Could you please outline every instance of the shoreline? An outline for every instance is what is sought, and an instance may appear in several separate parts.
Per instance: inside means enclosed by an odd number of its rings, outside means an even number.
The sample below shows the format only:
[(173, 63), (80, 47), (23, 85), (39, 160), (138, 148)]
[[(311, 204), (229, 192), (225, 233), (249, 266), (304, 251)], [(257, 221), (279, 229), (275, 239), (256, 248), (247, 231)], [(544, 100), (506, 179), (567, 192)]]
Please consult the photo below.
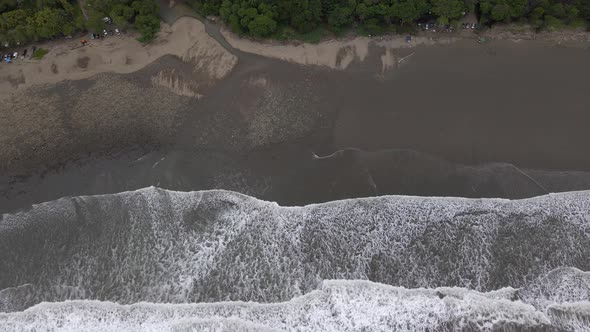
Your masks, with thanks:
[[(227, 53), (224, 68), (217, 68), (207, 71), (217, 80), (221, 79), (230, 72), (237, 62), (237, 57), (224, 50), (217, 40), (205, 31), (205, 23), (193, 16), (183, 15), (170, 25), (162, 21), (162, 27), (156, 40), (146, 46), (136, 40), (136, 32), (91, 41), (87, 46), (80, 46), (78, 39), (51, 41), (43, 43), (39, 46), (51, 50), (42, 60), (20, 59), (8, 65), (4, 64), (0, 65), (0, 100), (6, 99), (16, 92), (36, 85), (53, 84), (65, 81), (86, 79), (102, 73), (128, 74), (140, 70), (162, 57), (168, 55), (176, 56), (185, 61), (197, 60), (194, 54), (189, 54), (196, 44), (205, 43), (207, 47), (201, 47), (201, 55), (211, 49), (218, 53)], [(412, 37), (411, 43), (407, 43), (404, 35), (386, 35), (369, 37), (352, 34), (339, 38), (329, 38), (313, 44), (295, 40), (285, 41), (252, 39), (232, 33), (223, 22), (218, 23), (220, 33), (230, 46), (243, 52), (303, 65), (316, 65), (338, 70), (346, 70), (355, 61), (363, 62), (369, 54), (369, 50), (373, 45), (384, 49), (382, 60), (383, 71), (390, 68), (398, 61), (403, 59), (395, 55), (393, 51), (421, 46), (449, 45), (458, 41), (471, 40), (476, 41), (479, 36), (494, 41), (500, 40), (518, 43), (524, 41), (544, 42), (565, 47), (577, 47), (590, 48), (590, 32), (570, 30), (554, 32), (535, 32), (526, 26), (512, 24), (494, 27), (481, 33), (468, 30), (450, 33), (442, 32), (435, 33), (422, 31)], [(180, 82), (174, 82), (168, 75), (162, 74), (154, 79), (154, 83), (160, 82), (163, 86), (167, 86), (177, 94), (201, 98), (202, 94)]]
[(382, 63), (384, 69), (390, 68), (392, 64), (396, 62), (395, 55), (390, 51), (409, 48), (420, 45), (430, 46), (435, 45), (450, 44), (461, 39), (451, 37), (435, 39), (423, 36), (414, 37), (411, 44), (406, 43), (404, 36), (392, 36), (377, 38), (359, 36), (326, 40), (316, 44), (268, 41), (257, 41), (237, 36), (224, 25), (220, 32), (231, 46), (243, 52), (269, 57), (303, 65), (315, 65), (328, 67), (332, 69), (343, 70), (347, 69), (355, 60), (363, 62), (369, 54), (369, 49), (374, 45), (386, 49)]
[[(98, 40), (89, 40), (87, 46), (81, 46), (79, 39), (62, 40), (44, 43), (39, 46), (48, 49), (49, 53), (41, 60), (19, 59), (10, 64), (0, 64), (0, 100), (7, 99), (15, 93), (36, 85), (53, 84), (65, 81), (87, 79), (102, 73), (128, 74), (142, 69), (162, 57), (168, 55), (173, 55), (194, 66), (194, 71), (203, 71), (213, 80), (221, 79), (230, 72), (237, 62), (237, 58), (225, 50), (205, 32), (204, 24), (193, 18), (181, 17), (172, 26), (162, 22), (162, 26), (157, 38), (152, 43), (145, 45), (136, 40), (136, 33), (131, 33), (108, 37)], [(187, 87), (178, 82), (171, 81), (171, 78), (159, 76), (153, 79), (181, 95), (201, 96), (198, 87), (192, 87), (187, 92)]]
[[(590, 171), (590, 158), (580, 153), (588, 136), (585, 126), (590, 100), (583, 87), (588, 51), (580, 49), (547, 46), (548, 42), (494, 42), (481, 46), (474, 40), (461, 39), (442, 41), (414, 38), (425, 45), (414, 49), (407, 46), (403, 38), (352, 38), (332, 41), (314, 46), (284, 46), (297, 61), (310, 65), (305, 67), (294, 61), (281, 61), (221, 47), (213, 38), (220, 39), (216, 26), (194, 22), (195, 18), (183, 18), (202, 41), (193, 46), (183, 44), (184, 56), (162, 56), (141, 69), (129, 74), (95, 74), (91, 78), (33, 87), (22, 86), (0, 114), (0, 177), (14, 176), (15, 186), (7, 183), (5, 194), (38, 190), (36, 185), (20, 186), (26, 179), (17, 177), (37, 174), (69, 161), (71, 166), (53, 172), (65, 196), (82, 179), (99, 188), (131, 188), (139, 183), (151, 186), (166, 180), (170, 188), (255, 188), (264, 194), (272, 181), (297, 172), (284, 188), (296, 187), (313, 177), (306, 172), (312, 151), (320, 155), (351, 148), (373, 151), (408, 149), (429, 154), (450, 162), (471, 165), (506, 162), (521, 168), (541, 170)], [(389, 166), (377, 157), (369, 182), (362, 165), (347, 160), (326, 163), (326, 174), (334, 177), (331, 182), (322, 174), (309, 187), (321, 200), (325, 192), (356, 196), (373, 193), (372, 182), (385, 192), (391, 189), (427, 195), (443, 191), (480, 189), (447, 187), (435, 175), (438, 165), (416, 168), (418, 178), (431, 180), (427, 186), (409, 182), (398, 167), (408, 160), (403, 158)], [(109, 172), (113, 165), (125, 162), (117, 153), (135, 147), (162, 152), (181, 151), (178, 158), (153, 161), (131, 181), (128, 165), (121, 165), (121, 172)], [(98, 164), (103, 165), (86, 181), (87, 172), (77, 176), (82, 168), (74, 163), (81, 160), (91, 169)], [(523, 188), (499, 185), (490, 189), (508, 195), (518, 195)], [(289, 200), (294, 189), (276, 190), (267, 198)], [(168, 42), (145, 47), (154, 47), (170, 53)], [(555, 179), (556, 186), (573, 179)], [(493, 185), (497, 171), (489, 174)], [(98, 163), (90, 154), (106, 160)], [(97, 69), (110, 68), (105, 63)], [(271, 54), (277, 48), (267, 47)]]
[[(69, 80), (78, 80), (90, 78), (101, 73), (112, 73), (125, 74), (140, 70), (165, 55), (175, 55), (184, 61), (191, 60), (189, 53), (194, 45), (206, 40), (207, 48), (219, 49), (223, 46), (205, 31), (205, 23), (193, 16), (182, 15), (171, 25), (161, 21), (162, 27), (157, 39), (150, 44), (144, 45), (136, 40), (136, 32), (91, 41), (87, 46), (80, 46), (78, 39), (43, 42), (40, 47), (47, 47), (50, 51), (42, 60), (20, 59), (9, 65), (0, 65), (0, 100), (6, 99), (15, 92), (36, 85), (53, 84)], [(316, 65), (344, 71), (355, 61), (364, 62), (369, 52), (369, 48), (374, 45), (385, 49), (382, 60), (384, 70), (389, 68), (400, 59), (393, 54), (393, 50), (408, 49), (419, 46), (449, 45), (458, 41), (471, 40), (476, 41), (478, 37), (483, 37), (491, 41), (508, 41), (516, 43), (527, 41), (544, 42), (560, 46), (590, 48), (590, 32), (577, 30), (566, 30), (554, 32), (535, 32), (527, 26), (511, 24), (499, 26), (480, 32), (469, 30), (458, 30), (454, 33), (421, 31), (412, 37), (411, 43), (406, 43), (405, 36), (395, 34), (370, 37), (362, 36), (353, 33), (343, 37), (329, 38), (313, 44), (295, 40), (286, 41), (268, 40), (257, 40), (235, 34), (223, 23), (216, 19), (221, 35), (235, 50), (303, 65)], [(216, 79), (221, 79), (230, 72), (237, 62), (237, 56), (229, 54), (226, 67), (211, 73)], [(184, 86), (171, 88), (179, 95), (199, 97), (203, 95)], [(174, 86), (179, 84), (162, 75), (154, 81), (163, 81), (163, 85)]]
[(237, 57), (227, 51), (206, 33), (204, 24), (192, 18), (181, 18), (171, 26), (165, 25), (154, 43), (144, 46), (130, 35), (109, 37), (72, 50), (72, 45), (80, 42), (70, 40), (53, 44), (49, 53), (41, 61), (19, 61), (0, 65), (0, 131), (0, 176), (18, 176), (30, 174), (93, 153), (110, 155), (131, 146), (157, 146), (169, 144), (173, 140), (181, 118), (187, 114), (191, 104), (209, 91), (237, 65)]
[(366, 58), (372, 45), (386, 49), (382, 57), (383, 69), (389, 69), (397, 62), (404, 59), (395, 56), (394, 51), (402, 49), (409, 49), (419, 46), (425, 46), (448, 45), (460, 41), (470, 40), (477, 41), (480, 36), (491, 41), (507, 41), (517, 43), (524, 41), (543, 42), (560, 46), (590, 48), (590, 32), (571, 30), (556, 32), (535, 32), (522, 26), (509, 25), (496, 27), (482, 32), (475, 32), (471, 30), (458, 31), (453, 33), (420, 31), (417, 35), (412, 35), (411, 43), (406, 42), (406, 35), (387, 35), (372, 37), (361, 36), (354, 34), (341, 38), (330, 38), (315, 44), (298, 41), (257, 40), (239, 36), (231, 31), (226, 25), (222, 25), (221, 33), (228, 43), (234, 48), (244, 52), (282, 60), (303, 65), (317, 65), (339, 70), (347, 69), (355, 60), (363, 62)]

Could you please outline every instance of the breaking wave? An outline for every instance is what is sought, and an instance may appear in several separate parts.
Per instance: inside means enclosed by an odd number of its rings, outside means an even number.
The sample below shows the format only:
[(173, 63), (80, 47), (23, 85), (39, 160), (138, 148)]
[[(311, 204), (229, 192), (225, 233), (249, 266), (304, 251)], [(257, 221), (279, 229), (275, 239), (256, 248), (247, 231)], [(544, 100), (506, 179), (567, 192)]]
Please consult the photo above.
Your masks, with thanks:
[[(577, 330), (590, 328), (590, 274), (584, 271), (590, 270), (590, 192), (572, 192), (519, 200), (443, 198), (392, 196), (346, 200), (301, 207), (283, 207), (237, 193), (225, 191), (177, 192), (151, 188), (111, 195), (66, 198), (33, 206), (30, 210), (2, 215), (0, 222), (0, 308), (0, 323), (12, 330), (34, 330), (36, 326), (54, 326), (59, 330), (168, 330), (179, 331), (208, 329), (224, 331), (301, 329), (306, 330), (481, 330)], [(226, 302), (219, 301), (252, 301), (260, 303)]]
[(476, 330), (499, 331), (516, 330), (520, 331), (557, 330), (567, 330), (571, 328), (590, 328), (588, 307), (581, 315), (574, 310), (560, 305), (537, 308), (520, 300), (514, 300), (516, 291), (511, 288), (485, 293), (460, 288), (408, 289), (383, 285), (365, 281), (324, 281), (318, 290), (282, 303), (265, 304), (238, 302), (225, 302), (206, 304), (157, 304), (143, 303), (128, 305), (94, 301), (72, 301), (57, 303), (43, 303), (22, 312), (0, 315), (0, 324), (11, 330), (30, 330), (115, 331), (280, 331), (296, 329), (300, 331), (447, 331), (472, 331)]

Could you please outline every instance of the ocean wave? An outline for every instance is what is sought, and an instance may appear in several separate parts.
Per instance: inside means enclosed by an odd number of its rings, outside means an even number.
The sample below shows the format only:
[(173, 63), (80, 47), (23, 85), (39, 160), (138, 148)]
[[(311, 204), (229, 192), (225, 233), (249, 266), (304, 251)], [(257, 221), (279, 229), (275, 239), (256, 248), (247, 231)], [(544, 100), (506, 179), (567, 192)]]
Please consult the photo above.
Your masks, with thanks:
[(590, 300), (590, 272), (584, 272), (574, 268), (558, 268), (532, 282), (519, 290), (519, 298), (526, 302), (534, 305), (537, 307), (545, 307), (557, 303), (574, 303), (583, 300)]
[(408, 289), (361, 281), (332, 280), (323, 282), (319, 289), (286, 302), (264, 304), (240, 302), (229, 302), (194, 304), (162, 304), (142, 303), (127, 305), (95, 301), (71, 301), (59, 303), (43, 303), (21, 312), (0, 315), (0, 324), (10, 331), (54, 330), (59, 331), (197, 331), (207, 328), (211, 331), (283, 331), (288, 330), (309, 331), (544, 331), (561, 331), (573, 326), (590, 329), (590, 324), (579, 318), (582, 314), (588, 316), (590, 312), (587, 307), (580, 313), (579, 306), (572, 309), (562, 306), (549, 312), (517, 300), (510, 300), (516, 290), (508, 288), (500, 291), (485, 293), (460, 288)]
[[(301, 207), (281, 207), (274, 203), (227, 191), (175, 192), (151, 187), (133, 192), (109, 195), (66, 198), (33, 206), (29, 211), (3, 215), (0, 221), (0, 289), (6, 289), (1, 311), (21, 310), (40, 301), (60, 301), (66, 299), (88, 299), (129, 303), (142, 301), (171, 303), (237, 301), (278, 302), (311, 292), (327, 279), (362, 279), (407, 288), (451, 286), (463, 287), (483, 292), (506, 287), (522, 288), (558, 267), (567, 266), (590, 271), (590, 192), (573, 192), (549, 195), (523, 200), (438, 198), (394, 196), (344, 200)], [(19, 290), (27, 296), (11, 296), (18, 286), (32, 284)]]

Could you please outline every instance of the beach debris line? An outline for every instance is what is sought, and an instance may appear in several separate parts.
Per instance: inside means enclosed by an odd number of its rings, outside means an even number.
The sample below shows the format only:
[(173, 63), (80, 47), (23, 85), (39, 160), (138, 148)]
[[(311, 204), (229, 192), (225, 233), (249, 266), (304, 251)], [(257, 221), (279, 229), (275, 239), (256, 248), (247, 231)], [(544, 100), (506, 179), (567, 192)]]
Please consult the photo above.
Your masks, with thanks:
[(412, 53), (404, 57), (399, 60), (398, 59), (398, 64), (410, 57), (414, 55), (415, 53), (416, 52), (412, 52)]

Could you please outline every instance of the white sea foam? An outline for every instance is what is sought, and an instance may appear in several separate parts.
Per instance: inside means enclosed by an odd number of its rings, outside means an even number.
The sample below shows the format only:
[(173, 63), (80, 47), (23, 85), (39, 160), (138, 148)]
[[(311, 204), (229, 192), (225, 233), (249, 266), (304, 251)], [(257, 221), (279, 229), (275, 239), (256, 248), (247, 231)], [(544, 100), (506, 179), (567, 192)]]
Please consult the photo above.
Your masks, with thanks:
[[(207, 304), (159, 304), (143, 303), (128, 305), (94, 301), (72, 301), (60, 303), (42, 303), (23, 312), (0, 314), (0, 323), (10, 331), (32, 331), (37, 329), (61, 331), (191, 331), (207, 327), (214, 331), (263, 330), (334, 331), (365, 331), (500, 330), (504, 328), (540, 329), (550, 326), (560, 328), (546, 314), (525, 303), (498, 298), (496, 294), (481, 293), (460, 288), (408, 289), (377, 284), (365, 281), (338, 281), (324, 281), (320, 289), (283, 303), (264, 304), (237, 302), (226, 302)], [(570, 324), (563, 314), (559, 324)]]
[[(29, 211), (3, 215), (0, 225), (0, 289), (28, 284), (26, 301), (17, 301), (13, 291), (7, 291), (0, 303), (0, 311), (20, 310), (42, 301), (60, 301), (66, 299), (88, 299), (129, 303), (142, 301), (178, 303), (238, 300), (265, 302), (285, 301), (316, 290), (327, 279), (367, 279), (390, 285), (410, 288), (452, 286), (487, 291), (509, 286), (520, 288), (558, 267), (565, 266), (590, 269), (590, 192), (574, 192), (550, 195), (523, 200), (442, 198), (391, 196), (346, 200), (300, 207), (285, 207), (228, 191), (176, 192), (153, 188), (112, 195), (76, 197), (36, 205)], [(531, 295), (526, 300), (540, 308), (561, 302), (584, 301), (583, 290), (577, 293), (562, 292), (555, 296)]]
[[(579, 331), (590, 328), (590, 285), (588, 273), (565, 265), (590, 270), (590, 191), (555, 194), (525, 200), (438, 198), (391, 196), (346, 200), (300, 207), (285, 207), (228, 191), (179, 192), (150, 188), (113, 195), (75, 197), (36, 205), (29, 211), (3, 215), (0, 221), (0, 290), (0, 313), (0, 326), (9, 331), (55, 330), (60, 331), (269, 331), (281, 330), (322, 331), (381, 331), (539, 329), (547, 328)], [(57, 303), (66, 300), (87, 300)]]
[(547, 307), (554, 304), (559, 304), (568, 302), (573, 303), (585, 299), (590, 300), (590, 272), (584, 272), (574, 268), (560, 268), (554, 270), (522, 288), (519, 292), (519, 297), (525, 301), (539, 307)]

